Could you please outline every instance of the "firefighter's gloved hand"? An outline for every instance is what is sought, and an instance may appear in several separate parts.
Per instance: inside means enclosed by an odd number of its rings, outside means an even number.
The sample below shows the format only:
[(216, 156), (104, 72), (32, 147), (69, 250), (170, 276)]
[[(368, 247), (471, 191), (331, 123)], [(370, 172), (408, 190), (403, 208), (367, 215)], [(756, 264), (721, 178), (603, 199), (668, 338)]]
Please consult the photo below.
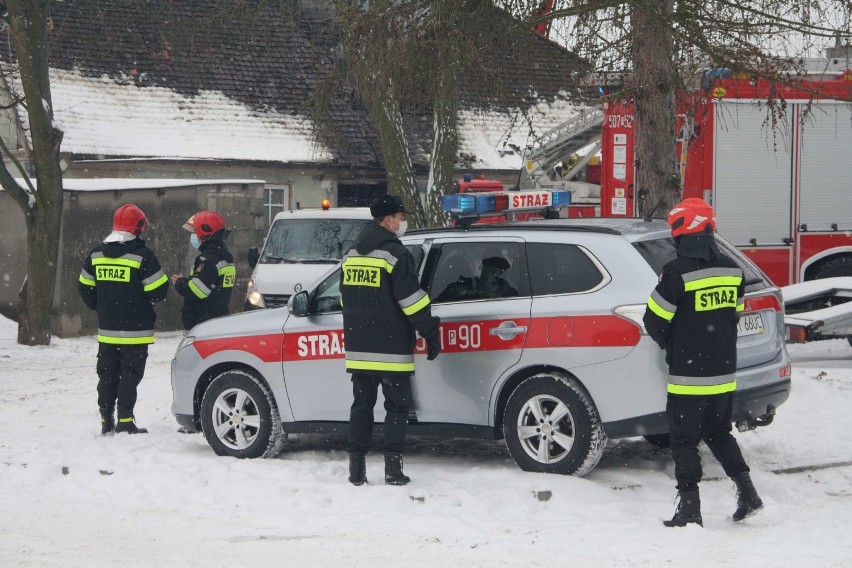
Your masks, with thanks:
[(437, 336), (436, 338), (427, 341), (427, 360), (431, 361), (437, 358), (441, 350), (440, 340)]

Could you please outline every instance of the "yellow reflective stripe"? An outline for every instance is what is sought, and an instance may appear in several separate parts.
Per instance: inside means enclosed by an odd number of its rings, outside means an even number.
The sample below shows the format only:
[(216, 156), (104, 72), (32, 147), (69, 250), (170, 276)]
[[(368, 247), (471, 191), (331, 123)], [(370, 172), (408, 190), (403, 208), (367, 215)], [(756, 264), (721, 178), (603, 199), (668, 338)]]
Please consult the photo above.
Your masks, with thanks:
[(81, 275), (79, 278), (79, 282), (85, 285), (90, 286), (94, 286), (97, 284), (94, 280), (86, 278)]
[(735, 308), (737, 312), (741, 312), (744, 311), (744, 304), (740, 303)]
[(133, 268), (138, 268), (141, 266), (141, 262), (137, 261), (120, 258), (99, 257), (92, 259), (92, 265), (114, 265), (127, 266)]
[(742, 283), (742, 278), (738, 276), (718, 276), (714, 277), (703, 278), (691, 281), (685, 283), (685, 291), (692, 291), (713, 286), (738, 286)]
[(235, 274), (236, 270), (234, 265), (227, 265), (229, 266), (224, 266), (218, 269), (218, 274), (221, 275), (231, 274)]
[(130, 418), (119, 418), (118, 421), (120, 423), (124, 423), (133, 422), (134, 418), (132, 417), (128, 417)]
[(412, 315), (417, 312), (429, 305), (430, 301), (428, 295), (426, 295), (418, 301), (402, 310), (405, 315), (408, 316)]
[(390, 273), (393, 270), (394, 266), (384, 259), (358, 256), (360, 257), (350, 257), (342, 264), (345, 266), (351, 266), (355, 267), (360, 266), (368, 266), (381, 268)]
[(676, 313), (667, 310), (660, 306), (653, 298), (649, 298), (648, 302), (648, 306), (654, 314), (667, 321), (671, 321)]
[(694, 385), (686, 385), (668, 384), (668, 393), (684, 395), (709, 395), (720, 394), (735, 391), (736, 387), (736, 381), (731, 382), (718, 385), (702, 385), (698, 386)]
[(191, 280), (188, 282), (188, 286), (199, 299), (206, 299), (209, 295), (205, 293)]
[(143, 289), (146, 292), (153, 290), (159, 287), (164, 284), (168, 281), (168, 277), (164, 273), (160, 278), (149, 284), (144, 286)]
[(103, 335), (98, 335), (98, 342), (102, 343), (127, 345), (146, 344), (154, 343), (154, 336), (136, 337), (114, 337)]
[(409, 363), (394, 363), (382, 362), (346, 360), (346, 369), (361, 370), (386, 371), (407, 372), (412, 372), (415, 370), (415, 366), (413, 362)]

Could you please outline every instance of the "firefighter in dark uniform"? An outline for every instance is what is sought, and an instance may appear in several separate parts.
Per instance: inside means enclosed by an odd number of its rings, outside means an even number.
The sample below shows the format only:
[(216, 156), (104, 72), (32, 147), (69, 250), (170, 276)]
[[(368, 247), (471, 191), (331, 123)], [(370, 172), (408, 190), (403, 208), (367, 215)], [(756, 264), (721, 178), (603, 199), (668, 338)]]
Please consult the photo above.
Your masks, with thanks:
[(373, 415), (379, 384), (385, 399), (384, 444), (385, 484), (405, 486), (411, 479), (403, 474), (402, 456), (411, 395), (410, 378), (414, 371), (415, 328), (427, 343), (428, 360), (434, 360), (440, 352), (439, 318), (432, 316), (429, 297), (419, 286), (414, 258), (399, 240), (406, 230), (405, 210), (400, 197), (385, 195), (375, 200), (369, 207), (374, 220), (359, 236), (354, 248), (344, 257), (342, 265), (341, 292), (347, 372), (352, 374), (354, 400), (351, 407), (347, 450), (349, 454), (349, 481), (355, 485), (366, 483), (365, 456), (373, 428)]
[[(102, 434), (125, 432), (132, 434), (147, 433), (146, 429), (138, 427), (135, 422), (134, 409), (137, 398), (137, 387), (143, 377), (148, 353), (148, 345), (154, 342), (154, 325), (156, 317), (152, 302), (163, 301), (167, 294), (169, 283), (154, 254), (141, 238), (148, 224), (145, 214), (133, 204), (125, 204), (115, 212), (112, 233), (87, 256), (79, 277), (79, 291), (87, 307), (97, 311), (99, 348), (97, 365), (98, 383), (98, 403), (101, 416)], [(116, 403), (118, 407), (118, 425), (115, 420)]]
[(703, 439), (738, 489), (737, 507), (732, 519), (739, 521), (757, 512), (763, 505), (750, 479), (749, 468), (731, 431), (733, 392), (736, 388), (737, 350), (737, 323), (744, 306), (744, 274), (733, 260), (721, 253), (715, 241), (715, 221), (713, 207), (699, 198), (689, 198), (676, 205), (667, 218), (677, 245), (677, 257), (664, 266), (658, 284), (648, 301), (644, 323), (649, 334), (665, 351), (669, 369), (667, 413), (679, 500), (677, 509), (672, 519), (663, 522), (670, 527), (695, 523), (702, 526), (698, 485), (703, 474), (697, 445)]
[(171, 278), (177, 292), (185, 298), (181, 314), (182, 325), (187, 330), (204, 321), (229, 314), (229, 304), (235, 280), (235, 269), (233, 257), (226, 247), (224, 240), (231, 232), (225, 228), (224, 219), (217, 213), (210, 211), (201, 211), (192, 216), (182, 227), (191, 233), (191, 244), (200, 251), (195, 259), (192, 271), (188, 277), (175, 273)]

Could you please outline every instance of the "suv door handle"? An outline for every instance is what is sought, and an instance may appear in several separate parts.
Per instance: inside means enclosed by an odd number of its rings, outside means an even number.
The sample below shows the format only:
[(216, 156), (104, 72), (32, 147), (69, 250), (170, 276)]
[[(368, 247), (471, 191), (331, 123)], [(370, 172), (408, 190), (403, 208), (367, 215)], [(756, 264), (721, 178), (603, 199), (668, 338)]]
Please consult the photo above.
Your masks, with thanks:
[[(490, 330), (488, 334), (498, 336), (502, 339), (507, 340), (511, 339), (516, 335), (522, 333), (526, 333), (528, 329), (526, 326), (519, 326), (513, 321), (507, 321), (502, 323), (497, 327)], [(510, 337), (503, 337), (508, 336)]]

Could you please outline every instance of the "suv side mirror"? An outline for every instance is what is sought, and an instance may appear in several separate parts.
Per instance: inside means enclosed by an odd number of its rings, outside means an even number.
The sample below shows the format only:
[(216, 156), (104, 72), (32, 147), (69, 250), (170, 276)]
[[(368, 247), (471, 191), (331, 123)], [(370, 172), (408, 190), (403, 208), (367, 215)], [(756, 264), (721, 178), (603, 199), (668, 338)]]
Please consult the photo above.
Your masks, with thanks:
[(248, 250), (248, 263), (251, 268), (255, 268), (258, 262), (260, 256), (257, 247), (250, 247)]
[(304, 317), (308, 315), (309, 311), (309, 295), (307, 291), (300, 291), (291, 298), (290, 311), (293, 315), (300, 317)]

